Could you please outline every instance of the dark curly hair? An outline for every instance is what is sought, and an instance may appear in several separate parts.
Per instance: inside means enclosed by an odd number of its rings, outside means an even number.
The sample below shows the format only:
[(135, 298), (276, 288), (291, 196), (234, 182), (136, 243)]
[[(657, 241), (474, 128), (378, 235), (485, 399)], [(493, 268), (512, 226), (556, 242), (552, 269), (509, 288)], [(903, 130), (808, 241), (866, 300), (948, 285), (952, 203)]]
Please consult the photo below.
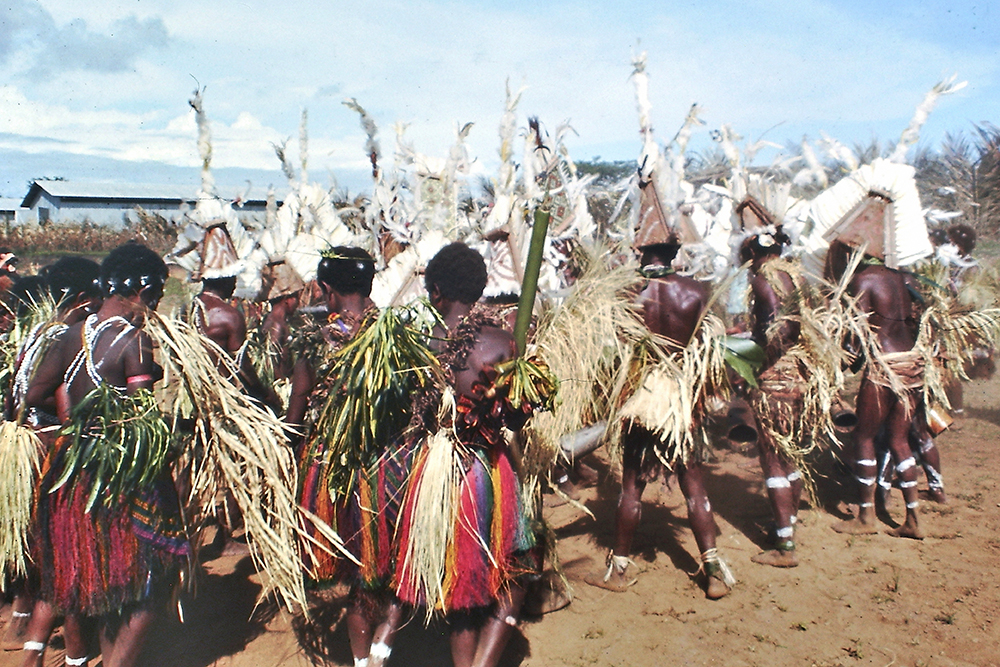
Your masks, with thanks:
[(90, 298), (96, 298), (101, 295), (100, 266), (97, 262), (83, 257), (67, 256), (60, 259), (53, 264), (44, 268), (40, 273), (47, 283), (53, 299), (58, 303), (73, 303)]
[(460, 242), (455, 242), (444, 247), (429, 261), (425, 271), (425, 287), (429, 293), (435, 286), (445, 299), (466, 304), (474, 304), (481, 297), (487, 282), (487, 270), (483, 257), (475, 250)]
[(337, 246), (325, 252), (317, 268), (317, 280), (339, 294), (355, 294), (366, 298), (370, 295), (375, 272), (375, 260), (368, 252), (361, 248), (355, 247)]
[(159, 255), (147, 247), (133, 240), (112, 250), (101, 263), (100, 272), (101, 286), (106, 296), (118, 295), (126, 298), (138, 294), (146, 287), (164, 287), (168, 274), (167, 267)]

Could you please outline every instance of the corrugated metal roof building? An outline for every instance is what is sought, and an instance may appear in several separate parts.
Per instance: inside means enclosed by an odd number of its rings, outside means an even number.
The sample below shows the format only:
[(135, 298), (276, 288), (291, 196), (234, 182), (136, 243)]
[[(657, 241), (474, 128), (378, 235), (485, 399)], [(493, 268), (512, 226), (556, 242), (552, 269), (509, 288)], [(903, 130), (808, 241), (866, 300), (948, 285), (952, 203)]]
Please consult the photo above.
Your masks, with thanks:
[[(158, 184), (137, 184), (110, 182), (93, 182), (54, 180), (36, 180), (31, 182), (28, 192), (21, 203), (26, 213), (18, 218), (18, 222), (38, 223), (57, 222), (80, 222), (87, 220), (96, 224), (118, 226), (128, 221), (138, 221), (137, 208), (160, 215), (171, 221), (179, 221), (195, 204), (194, 188), (188, 185)], [(263, 221), (266, 207), (266, 194), (252, 192), (238, 195), (234, 193), (230, 198), (235, 201), (234, 206), (240, 218)]]

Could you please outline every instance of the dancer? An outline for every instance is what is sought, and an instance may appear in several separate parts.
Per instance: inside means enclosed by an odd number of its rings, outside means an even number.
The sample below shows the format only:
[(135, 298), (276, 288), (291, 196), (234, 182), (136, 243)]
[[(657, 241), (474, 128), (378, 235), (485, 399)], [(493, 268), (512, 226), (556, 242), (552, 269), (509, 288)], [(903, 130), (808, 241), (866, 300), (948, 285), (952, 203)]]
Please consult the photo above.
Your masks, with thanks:
[[(346, 623), (356, 667), (381, 667), (391, 655), (393, 642), (402, 619), (402, 608), (391, 587), (395, 556), (392, 540), (409, 470), (410, 450), (402, 444), (401, 432), (393, 434), (356, 467), (346, 465), (331, 451), (330, 443), (349, 438), (350, 427), (335, 428), (325, 417), (333, 403), (342, 403), (341, 379), (356, 369), (336, 366), (343, 363), (335, 356), (364, 326), (371, 326), (376, 312), (369, 297), (375, 272), (374, 259), (364, 250), (353, 247), (335, 247), (324, 253), (317, 270), (317, 280), (325, 297), (329, 314), (328, 324), (311, 332), (300, 332), (304, 337), (299, 343), (306, 353), (295, 363), (287, 420), (308, 432), (302, 451), (300, 505), (337, 529), (346, 549), (360, 559), (358, 564), (333, 554), (334, 549), (312, 530), (311, 537), (321, 543), (305, 547), (307, 575), (319, 584), (344, 579), (352, 585)], [(330, 486), (343, 477), (348, 480), (333, 493)]]
[[(835, 524), (832, 528), (837, 532), (853, 534), (873, 534), (877, 532), (874, 502), (876, 491), (877, 463), (875, 459), (875, 437), (884, 425), (886, 439), (896, 463), (902, 494), (906, 503), (906, 517), (903, 524), (889, 533), (895, 536), (924, 539), (918, 521), (917, 465), (910, 448), (909, 437), (912, 422), (922, 403), (924, 356), (916, 346), (917, 340), (912, 301), (904, 277), (899, 271), (886, 266), (884, 255), (867, 254), (850, 282), (849, 290), (857, 299), (858, 308), (867, 316), (867, 323), (876, 343), (865, 363), (865, 371), (856, 401), (858, 423), (854, 436), (854, 463), (860, 498), (857, 518)], [(846, 251), (831, 247), (830, 253)]]
[[(113, 250), (100, 265), (105, 300), (99, 312), (69, 328), (43, 360), (25, 398), (28, 406), (45, 405), (59, 386), (65, 383), (67, 404), (60, 408), (60, 418), (66, 424), (43, 466), (35, 514), (34, 559), (41, 573), (41, 588), (25, 646), (25, 665), (41, 665), (46, 641), (57, 613), (64, 615), (68, 665), (86, 665), (86, 647), (80, 632), (80, 620), (87, 616), (100, 617), (103, 664), (110, 667), (135, 665), (146, 634), (169, 595), (173, 581), (190, 554), (180, 515), (178, 499), (166, 463), (170, 436), (150, 391), (161, 372), (153, 360), (152, 342), (142, 330), (147, 310), (155, 310), (168, 272), (160, 257), (142, 245), (130, 243)], [(120, 467), (114, 463), (118, 456), (125, 456)]]
[[(702, 402), (689, 407), (680, 388), (688, 382), (676, 374), (683, 371), (682, 366), (662, 364), (655, 367), (648, 373), (630, 401), (623, 407), (619, 416), (626, 423), (622, 439), (622, 489), (617, 508), (614, 546), (608, 557), (606, 574), (587, 577), (586, 583), (621, 593), (637, 581), (627, 575), (633, 538), (641, 518), (641, 497), (646, 484), (657, 477), (662, 466), (677, 476), (687, 504), (689, 522), (700, 551), (706, 595), (709, 599), (719, 599), (728, 594), (732, 580), (723, 562), (719, 559), (716, 544), (717, 528), (704, 484), (701, 463), (705, 443), (689, 438), (671, 439), (671, 431), (658, 426), (674, 419), (687, 420), (687, 431), (694, 433), (704, 416)], [(709, 290), (707, 286), (691, 278), (678, 275), (671, 266), (681, 246), (674, 237), (664, 242), (640, 247), (643, 275), (649, 279), (638, 299), (644, 322), (651, 333), (664, 338), (669, 351), (674, 357), (691, 343), (709, 301)], [(687, 409), (698, 412), (687, 416), (681, 414)]]
[[(426, 266), (425, 283), (430, 300), (443, 322), (435, 328), (437, 356), (450, 381), (444, 397), (421, 404), (422, 429), (429, 436), (414, 463), (399, 530), (398, 595), (404, 602), (444, 611), (449, 622), (452, 657), (456, 667), (496, 665), (517, 624), (525, 592), (520, 578), (539, 569), (531, 551), (535, 540), (521, 507), (520, 484), (514, 459), (504, 437), (504, 428), (519, 430), (536, 407), (523, 398), (512, 404), (508, 399), (511, 378), (500, 371), (518, 355), (513, 336), (475, 307), (488, 281), (485, 263), (479, 253), (461, 243), (453, 243), (441, 249)], [(538, 384), (533, 387), (544, 397), (549, 390)]]
[(758, 230), (744, 242), (742, 259), (751, 261), (750, 280), (752, 299), (752, 339), (765, 350), (765, 360), (758, 377), (758, 388), (750, 392), (750, 399), (758, 424), (758, 453), (775, 524), (775, 549), (765, 551), (752, 557), (752, 562), (777, 567), (795, 567), (799, 563), (795, 552), (794, 527), (804, 485), (800, 471), (788, 452), (790, 448), (799, 447), (806, 434), (798, 427), (801, 418), (806, 380), (801, 356), (789, 353), (799, 340), (800, 324), (794, 317), (800, 312), (804, 284), (799, 266), (781, 258), (782, 247), (790, 241), (779, 227)]

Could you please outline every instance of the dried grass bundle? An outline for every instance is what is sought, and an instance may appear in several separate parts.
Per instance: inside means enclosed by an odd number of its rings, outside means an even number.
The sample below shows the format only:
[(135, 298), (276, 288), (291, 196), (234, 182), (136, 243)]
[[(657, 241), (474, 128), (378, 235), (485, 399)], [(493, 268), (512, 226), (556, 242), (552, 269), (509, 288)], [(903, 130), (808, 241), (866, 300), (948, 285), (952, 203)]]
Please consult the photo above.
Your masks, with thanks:
[(28, 541), (30, 537), (34, 487), (39, 474), (43, 445), (31, 429), (4, 420), (0, 426), (0, 514), (5, 518), (3, 530), (0, 530), (0, 585), (5, 583), (11, 578), (27, 575)]
[(185, 471), (190, 491), (186, 499), (188, 523), (199, 529), (214, 511), (216, 497), (222, 488), (231, 493), (243, 515), (252, 558), (260, 571), (267, 573), (262, 596), (276, 590), (286, 606), (307, 608), (298, 538), (306, 536), (303, 521), (314, 520), (317, 529), (336, 546), (342, 549), (342, 542), (333, 530), (321, 522), (302, 515), (296, 502), (297, 470), (282, 424), (275, 416), (242, 393), (228, 378), (239, 375), (235, 365), (223, 351), (189, 324), (152, 313), (145, 328), (158, 344), (165, 375), (166, 403), (176, 425), (194, 419), (194, 441), (187, 449)]

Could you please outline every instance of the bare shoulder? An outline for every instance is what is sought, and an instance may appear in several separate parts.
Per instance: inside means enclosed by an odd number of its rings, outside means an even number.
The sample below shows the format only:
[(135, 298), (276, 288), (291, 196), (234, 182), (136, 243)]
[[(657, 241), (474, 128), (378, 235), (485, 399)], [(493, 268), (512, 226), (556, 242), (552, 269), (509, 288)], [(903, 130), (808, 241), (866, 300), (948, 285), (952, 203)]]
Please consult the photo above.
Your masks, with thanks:
[(494, 326), (484, 326), (476, 343), (474, 350), (476, 354), (484, 363), (493, 365), (514, 357), (517, 353), (516, 343), (512, 334), (505, 330)]

